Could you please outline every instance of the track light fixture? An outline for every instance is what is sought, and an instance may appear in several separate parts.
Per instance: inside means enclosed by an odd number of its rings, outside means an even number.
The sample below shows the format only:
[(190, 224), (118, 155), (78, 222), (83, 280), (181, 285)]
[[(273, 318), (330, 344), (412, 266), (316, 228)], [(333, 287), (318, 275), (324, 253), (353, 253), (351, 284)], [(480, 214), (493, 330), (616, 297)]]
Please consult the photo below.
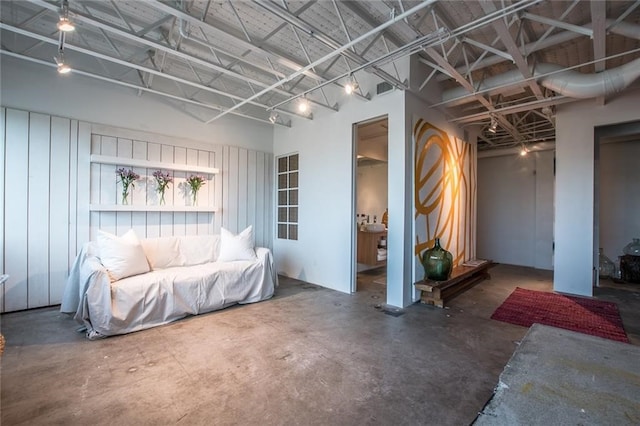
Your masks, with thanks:
[(65, 32), (75, 31), (75, 25), (69, 20), (69, 16), (68, 0), (62, 0), (60, 19), (57, 25), (58, 30)]
[(495, 134), (497, 130), (498, 124), (498, 123), (495, 117), (492, 116), (491, 118), (491, 122), (490, 126), (488, 130), (490, 133)]
[(520, 156), (525, 156), (527, 155), (529, 151), (523, 146), (520, 152)]
[(270, 113), (269, 120), (272, 124), (275, 124), (277, 121), (279, 117), (279, 115), (277, 112), (273, 111)]
[(353, 75), (350, 75), (348, 78), (344, 87), (346, 95), (350, 95), (357, 90), (359, 86)]
[(61, 13), (60, 20), (57, 25), (59, 32), (59, 37), (58, 54), (54, 58), (57, 65), (57, 71), (61, 74), (67, 74), (71, 71), (71, 67), (64, 61), (64, 47), (66, 36), (66, 32), (75, 30), (74, 25), (68, 20), (68, 0), (61, 0)]
[(66, 74), (70, 72), (71, 70), (70, 66), (64, 63), (64, 54), (63, 50), (60, 50), (58, 54), (55, 58), (58, 73), (62, 74)]

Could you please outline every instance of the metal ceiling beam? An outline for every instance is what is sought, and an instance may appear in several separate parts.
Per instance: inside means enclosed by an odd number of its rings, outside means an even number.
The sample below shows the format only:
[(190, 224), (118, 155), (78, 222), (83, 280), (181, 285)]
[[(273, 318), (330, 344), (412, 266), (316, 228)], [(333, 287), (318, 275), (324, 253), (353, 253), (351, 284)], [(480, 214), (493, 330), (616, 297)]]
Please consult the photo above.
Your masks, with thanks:
[[(341, 50), (340, 54), (361, 65), (369, 61), (351, 50), (345, 49), (341, 49), (342, 44), (324, 33), (319, 29), (304, 21), (298, 17), (292, 14), (287, 10), (270, 1), (260, 0), (253, 0), (253, 2), (283, 20), (290, 23), (306, 33), (310, 37), (324, 44), (335, 51)], [(398, 88), (407, 89), (406, 83), (400, 81), (385, 71), (377, 67), (373, 67), (373, 73), (384, 80)], [(431, 3), (437, 0), (425, 0), (426, 2)], [(353, 46), (350, 42), (348, 45)]]
[[(255, 80), (219, 66), (210, 62), (176, 50), (172, 47), (149, 40), (135, 34), (113, 26), (94, 17), (88, 16), (77, 10), (73, 10), (74, 20), (92, 25), (100, 30), (107, 30), (123, 38), (152, 47), (155, 49), (163, 51), (187, 61), (191, 61), (200, 65), (216, 70), (232, 77), (237, 78), (245, 82), (264, 85), (265, 84)], [(58, 10), (56, 6), (44, 0), (29, 0), (31, 2), (54, 11)]]
[[(606, 68), (606, 61), (599, 61), (606, 56), (606, 3), (603, 1), (591, 1), (590, 5), (593, 34), (593, 52), (594, 58), (597, 62), (594, 63), (594, 71), (597, 73), (604, 71)], [(601, 96), (597, 98), (597, 103), (600, 105), (604, 105), (605, 101), (605, 96)]]
[[(491, 114), (495, 113), (496, 109), (489, 100), (477, 92), (471, 83), (449, 63), (450, 62), (432, 47), (429, 47), (422, 50), (435, 61), (437, 65), (443, 69), (463, 87), (473, 95), (471, 95), (483, 105)], [(503, 10), (490, 10), (486, 11), (486, 17), (467, 23), (456, 29), (451, 31), (453, 37), (458, 37), (467, 32), (480, 27), (489, 23), (495, 23), (503, 18), (528, 5), (538, 3), (539, 1), (534, 0), (530, 2), (523, 1), (502, 9)], [(509, 122), (506, 117), (500, 114), (496, 114), (495, 118), (502, 126), (515, 140), (523, 141), (523, 136), (518, 129)], [(509, 37), (514, 44), (513, 39)]]
[[(74, 20), (86, 23), (95, 27), (101, 30), (106, 30), (126, 39), (134, 41), (164, 52), (177, 57), (183, 60), (192, 62), (202, 66), (222, 73), (236, 79), (262, 87), (269, 87), (269, 84), (259, 81), (205, 60), (177, 50), (172, 47), (141, 37), (120, 28), (115, 27), (96, 18), (88, 16), (77, 10), (73, 10)], [(33, 3), (57, 12), (58, 7), (44, 0), (28, 0)], [(277, 88), (273, 90), (284, 96), (292, 96), (294, 94), (284, 90)], [(337, 111), (337, 107), (318, 102), (313, 103), (331, 110)]]
[(208, 123), (213, 121), (238, 108), (244, 104), (270, 91), (274, 88), (279, 86), (301, 75), (306, 71), (340, 54), (351, 47), (384, 30), (392, 25), (431, 4), (434, 0), (427, 0), (415, 6), (404, 13), (390, 19), (377, 27), (372, 29), (339, 48), (290, 75), (287, 79), (281, 80), (274, 84), (269, 88), (265, 89), (230, 109), (212, 118)]
[[(496, 108), (494, 112), (505, 114), (513, 114), (532, 110), (542, 108), (546, 106), (551, 106), (578, 101), (580, 100), (573, 98), (569, 98), (565, 96), (555, 96), (555, 97), (518, 104), (501, 108)], [(447, 121), (454, 123), (469, 123), (486, 119), (491, 117), (491, 112), (487, 111), (469, 115), (457, 117)]]
[[(220, 37), (232, 39), (237, 44), (243, 48), (252, 51), (257, 51), (262, 53), (289, 69), (296, 71), (304, 66), (263, 44), (259, 46), (242, 39), (209, 23), (202, 19), (193, 16), (179, 9), (168, 4), (163, 3), (157, 0), (143, 0), (152, 7), (195, 25), (201, 27), (205, 28)], [(326, 81), (327, 77), (317, 74), (310, 70), (304, 73), (306, 75), (320, 81)], [(216, 47), (219, 52), (226, 55), (232, 55), (227, 52), (222, 51), (220, 48)], [(310, 2), (302, 6), (304, 9), (307, 4), (314, 4)], [(251, 65), (253, 65), (245, 59), (243, 61)], [(336, 111), (338, 108), (330, 108)], [(319, 105), (325, 106), (323, 103)], [(344, 86), (338, 85), (342, 88)]]
[(600, 72), (605, 70), (605, 61), (599, 61), (606, 56), (606, 3), (603, 1), (591, 1), (590, 3), (593, 37), (593, 44), (594, 60), (598, 61), (594, 64), (595, 72)]
[[(546, 38), (543, 43), (533, 42), (527, 44), (521, 48), (521, 53), (526, 56), (549, 47), (572, 40), (581, 36), (580, 34), (574, 32), (566, 31)], [(472, 65), (473, 70), (475, 71), (492, 66), (505, 61), (503, 56), (494, 55), (486, 58)], [(466, 66), (460, 66), (455, 69), (461, 74), (466, 74), (470, 72), (470, 67)], [(445, 78), (437, 78), (438, 82), (447, 79)], [(506, 51), (505, 54), (509, 54)]]
[(608, 23), (607, 29), (609, 29), (615, 26), (621, 22), (631, 13), (637, 8), (640, 6), (640, 0), (636, 0), (636, 2), (634, 3), (617, 18), (614, 22), (610, 24)]
[[(491, 24), (502, 41), (507, 50), (512, 57), (518, 69), (526, 79), (532, 77), (532, 75), (527, 62), (521, 53), (504, 21), (502, 20), (496, 20)], [(539, 100), (544, 98), (542, 91), (535, 80), (528, 80), (528, 85), (534, 94)], [(494, 13), (497, 9), (493, 3), (485, 2), (480, 2), (480, 4), (485, 13)]]
[[(495, 109), (491, 102), (482, 95), (477, 93), (472, 84), (465, 79), (462, 75), (457, 72), (453, 66), (432, 47), (429, 47), (424, 50), (426, 54), (430, 56), (440, 67), (444, 69), (462, 86), (471, 93), (475, 93), (474, 98), (484, 106), (490, 113), (494, 113)], [(503, 116), (498, 114), (496, 118), (504, 129), (508, 131), (515, 139), (520, 140), (521, 136), (517, 129)]]
[[(71, 73), (88, 77), (130, 88), (139, 91), (147, 92), (167, 98), (199, 106), (204, 108), (222, 111), (227, 111), (226, 107), (204, 103), (199, 101), (174, 95), (153, 89), (121, 81), (79, 70), (73, 69)], [(45, 61), (11, 52), (4, 49), (0, 49), (0, 54), (54, 68), (58, 66), (51, 62)], [(234, 111), (229, 113), (245, 118), (269, 124), (273, 124), (270, 121), (238, 112)], [(277, 123), (286, 127), (291, 127), (286, 123)]]
[[(348, 1), (340, 3), (346, 7), (359, 18), (363, 20), (366, 24), (372, 27), (375, 27), (379, 25), (379, 22), (371, 17), (371, 15), (363, 9), (357, 1)], [(399, 47), (406, 44), (401, 40), (394, 34), (388, 31), (383, 31), (378, 33), (375, 38), (376, 40), (383, 35), (387, 37), (387, 39)], [(371, 44), (360, 54), (363, 54), (371, 48), (373, 44)], [(435, 5), (435, 3), (431, 6)]]
[[(195, 82), (185, 79), (154, 69), (135, 64), (130, 61), (126, 61), (80, 47), (69, 43), (65, 43), (65, 49), (74, 51), (91, 56), (132, 69), (171, 80), (186, 85), (208, 92), (235, 100), (242, 101), (243, 97), (235, 95)], [(57, 45), (58, 41), (52, 38), (44, 36), (0, 22), (0, 29), (4, 29), (50, 44)], [(294, 115), (310, 119), (309, 117), (282, 109), (278, 109), (278, 112), (289, 115)], [(267, 109), (272, 107), (252, 100), (251, 104)]]
[[(480, 90), (455, 98), (449, 99), (430, 105), (431, 108), (442, 106), (450, 103), (455, 102), (492, 91), (497, 91), (526, 83), (528, 79), (525, 79), (507, 83), (501, 85)], [(539, 79), (583, 67), (594, 64), (596, 61), (588, 61), (554, 71), (537, 75), (530, 78), (531, 79)], [(610, 55), (600, 60), (609, 60), (633, 54), (640, 53), (640, 48), (638, 48), (615, 54)]]
[[(564, 31), (547, 37), (543, 36), (539, 40), (532, 42), (520, 47), (520, 51), (524, 56), (528, 56), (538, 51), (582, 37), (583, 35), (579, 33), (570, 31)], [(639, 32), (636, 24), (621, 22), (611, 19), (606, 19), (607, 28), (607, 32), (638, 40), (638, 36)], [(502, 56), (495, 55), (487, 58), (471, 66), (475, 70), (479, 70), (505, 61)], [(456, 69), (460, 74), (465, 74), (469, 72), (469, 66), (457, 66)], [(445, 80), (449, 77), (437, 77), (438, 82)], [(555, 28), (551, 27), (546, 32), (551, 32)], [(592, 31), (590, 27), (586, 26), (587, 30)], [(638, 0), (638, 4), (640, 5), (640, 0)], [(565, 14), (570, 10), (568, 8)]]
[(168, 15), (152, 23), (147, 26), (136, 32), (134, 33), (138, 36), (142, 36), (155, 29), (159, 27), (167, 21), (171, 19), (172, 19), (176, 18), (170, 15)]
[[(529, 50), (536, 51), (536, 47), (546, 39), (555, 29), (555, 27), (549, 27), (541, 36), (537, 38), (533, 45)], [(582, 0), (574, 0), (563, 12), (558, 19), (562, 21), (568, 16), (571, 12)], [(526, 51), (524, 45), (521, 51)], [(572, 34), (574, 33), (568, 32)]]
[(486, 51), (494, 54), (500, 56), (506, 60), (513, 62), (515, 62), (511, 54), (492, 47), (467, 37), (463, 37), (462, 42), (472, 45)]
[(590, 29), (582, 26), (571, 24), (557, 20), (549, 18), (536, 15), (526, 12), (525, 11), (522, 15), (523, 18), (527, 19), (544, 24), (554, 27), (560, 28), (590, 37), (594, 36), (593, 35), (593, 31)]
[(432, 46), (442, 42), (442, 31), (436, 31), (436, 32), (422, 37), (404, 46), (386, 54), (365, 64), (357, 66), (349, 71), (337, 76), (326, 82), (322, 83), (299, 94), (295, 97), (281, 102), (275, 105), (274, 107), (290, 102), (296, 98), (319, 89), (326, 85), (357, 72), (370, 66), (383, 63), (392, 62), (402, 57), (408, 56), (417, 52), (423, 49), (427, 46)]

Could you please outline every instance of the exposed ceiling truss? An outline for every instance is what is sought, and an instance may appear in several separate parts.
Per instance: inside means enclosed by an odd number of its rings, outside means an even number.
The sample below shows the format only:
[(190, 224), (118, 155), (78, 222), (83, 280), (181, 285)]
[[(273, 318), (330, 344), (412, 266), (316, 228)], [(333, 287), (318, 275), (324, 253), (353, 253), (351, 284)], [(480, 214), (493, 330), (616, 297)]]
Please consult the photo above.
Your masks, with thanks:
[[(606, 86), (613, 77), (630, 80), (623, 84), (638, 86), (633, 70), (640, 57), (640, 0), (614, 1), (483, 0), (479, 1), (393, 0), (357, 1), (325, 0), (297, 1), (274, 0), (69, 0), (69, 16), (78, 28), (64, 37), (65, 60), (73, 64), (73, 73), (125, 87), (137, 96), (154, 96), (181, 112), (208, 124), (228, 114), (290, 127), (292, 117), (313, 120), (313, 113), (297, 111), (297, 103), (302, 97), (314, 107), (337, 112), (344, 98), (343, 89), (347, 80), (365, 73), (398, 89), (418, 92), (437, 86), (443, 97), (431, 105), (442, 110), (451, 121), (462, 126), (477, 126), (480, 132), (479, 149), (488, 149), (523, 146), (555, 140), (554, 107), (581, 99), (582, 93), (571, 89), (573, 82), (586, 77), (589, 84)], [(60, 0), (3, 0), (0, 4), (1, 55), (56, 68), (55, 57), (62, 39), (56, 27), (62, 4)], [(418, 87), (410, 87), (396, 66), (397, 59), (416, 54), (426, 70)], [(591, 91), (588, 96), (604, 104), (623, 89), (616, 86), (615, 90)], [(372, 96), (359, 89), (354, 94), (366, 102)]]

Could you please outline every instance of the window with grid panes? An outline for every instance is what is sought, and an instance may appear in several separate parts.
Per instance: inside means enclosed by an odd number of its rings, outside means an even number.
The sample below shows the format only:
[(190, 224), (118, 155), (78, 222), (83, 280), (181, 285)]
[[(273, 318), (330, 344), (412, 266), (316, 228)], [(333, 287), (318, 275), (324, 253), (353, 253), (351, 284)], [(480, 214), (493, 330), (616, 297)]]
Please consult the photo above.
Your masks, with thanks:
[(277, 237), (281, 239), (298, 240), (298, 154), (292, 154), (283, 156), (277, 158)]

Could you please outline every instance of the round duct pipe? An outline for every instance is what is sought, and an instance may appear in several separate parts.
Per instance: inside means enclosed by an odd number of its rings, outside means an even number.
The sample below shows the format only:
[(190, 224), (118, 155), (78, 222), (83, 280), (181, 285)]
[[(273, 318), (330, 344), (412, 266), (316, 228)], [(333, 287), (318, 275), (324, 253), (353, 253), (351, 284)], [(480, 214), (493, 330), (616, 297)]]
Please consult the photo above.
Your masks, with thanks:
[[(585, 99), (605, 96), (619, 92), (627, 87), (640, 76), (640, 57), (628, 63), (616, 68), (593, 74), (583, 74), (574, 70), (560, 71), (564, 68), (555, 64), (538, 64), (532, 72), (533, 76), (545, 75), (538, 80), (539, 84), (564, 96), (580, 99)], [(519, 71), (515, 70), (485, 79), (477, 88), (478, 92), (497, 88), (500, 92), (515, 86), (523, 86), (527, 84)], [(448, 102), (449, 106), (470, 102), (474, 100), (466, 89), (460, 87), (445, 91), (442, 95), (442, 102)]]

